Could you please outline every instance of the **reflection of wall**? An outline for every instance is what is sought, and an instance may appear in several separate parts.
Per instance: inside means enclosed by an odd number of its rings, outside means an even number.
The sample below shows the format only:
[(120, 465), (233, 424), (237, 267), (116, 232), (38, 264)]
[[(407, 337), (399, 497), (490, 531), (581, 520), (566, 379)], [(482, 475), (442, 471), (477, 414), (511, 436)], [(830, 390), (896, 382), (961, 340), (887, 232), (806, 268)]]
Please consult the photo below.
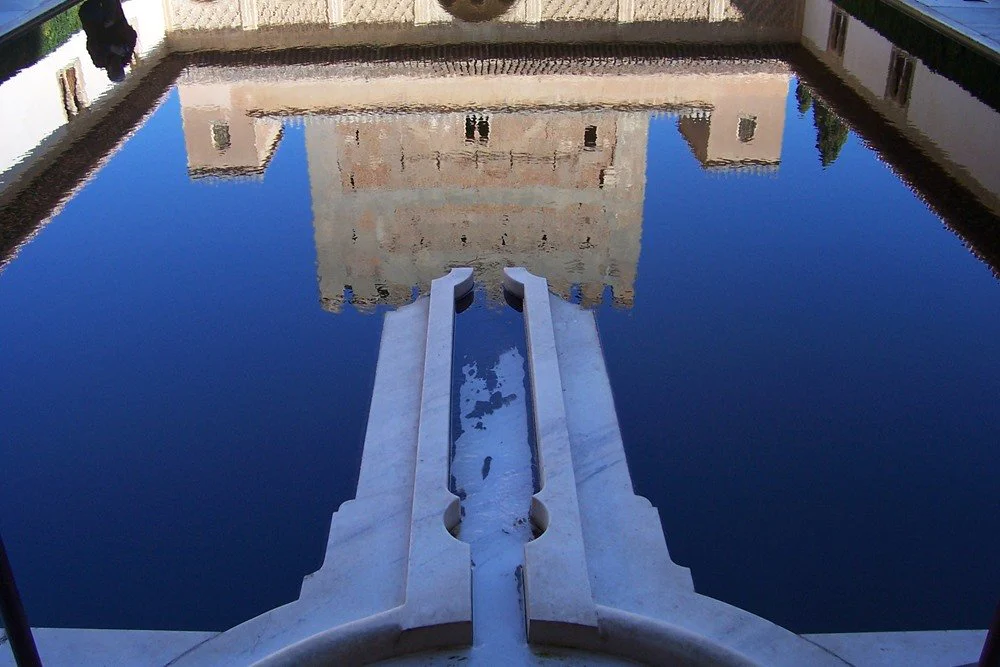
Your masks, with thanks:
[[(94, 66), (86, 49), (86, 37), (82, 29), (59, 48), (0, 84), (0, 127), (5, 128), (0, 148), (0, 184), (6, 185), (11, 177), (10, 170), (36, 150), (44, 150), (54, 143), (57, 131), (86, 114), (87, 109), (114, 87), (104, 71)], [(123, 3), (124, 15), (137, 33), (136, 56), (141, 59), (161, 44), (164, 36), (163, 10), (158, 4), (129, 0)]]
[(954, 177), (982, 197), (994, 211), (1000, 212), (1000, 169), (996, 169), (996, 157), (1000, 150), (1000, 119), (995, 111), (949, 80), (931, 71), (919, 60), (897, 49), (886, 38), (849, 16), (843, 59), (826, 51), (834, 5), (828, 0), (806, 0), (802, 42), (881, 114), (897, 124), (902, 131)]
[[(225, 176), (265, 167), (282, 116), (310, 112), (305, 131), (313, 207), (320, 291), (324, 306), (336, 312), (346, 300), (361, 309), (410, 301), (414, 285), (422, 289), (453, 265), (471, 265), (494, 298), (499, 298), (500, 272), (504, 266), (521, 265), (547, 278), (553, 289), (566, 297), (577, 289), (584, 303), (600, 303), (609, 287), (613, 303), (628, 307), (633, 303), (642, 224), (649, 115), (654, 108), (701, 114), (703, 135), (687, 132), (692, 151), (707, 166), (778, 165), (789, 77), (784, 63), (735, 61), (706, 63), (671, 60), (640, 67), (590, 63), (588, 73), (497, 75), (460, 74), (463, 62), (449, 62), (449, 76), (421, 63), (385, 70), (378, 64), (277, 66), (273, 73), (261, 68), (198, 68), (188, 71), (179, 83), (191, 173), (208, 167)], [(231, 144), (224, 155), (213, 140), (212, 126), (227, 122)], [(753, 134), (740, 138), (740, 119), (754, 118)], [(534, 61), (518, 61), (524, 70), (532, 71)]]

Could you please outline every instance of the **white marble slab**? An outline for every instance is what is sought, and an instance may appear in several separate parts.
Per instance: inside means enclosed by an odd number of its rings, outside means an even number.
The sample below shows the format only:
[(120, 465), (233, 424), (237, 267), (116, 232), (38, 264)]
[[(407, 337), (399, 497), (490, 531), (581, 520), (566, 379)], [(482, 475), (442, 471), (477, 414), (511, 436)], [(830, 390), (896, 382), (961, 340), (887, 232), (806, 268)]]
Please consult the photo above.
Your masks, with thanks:
[[(537, 664), (621, 664), (630, 659), (650, 664), (749, 666), (753, 665), (959, 665), (976, 661), (985, 635), (984, 631), (799, 636), (747, 612), (695, 592), (689, 570), (672, 562), (656, 509), (633, 491), (594, 315), (549, 294), (545, 280), (520, 269), (507, 269), (507, 287), (523, 298), (541, 490), (533, 498), (531, 518), (545, 532), (524, 547), (526, 617), (532, 648), (511, 645), (511, 660)], [(430, 296), (386, 315), (356, 498), (334, 513), (324, 566), (304, 580), (300, 598), (221, 634), (101, 630), (39, 629), (36, 636), (45, 665), (227, 666), (358, 665), (392, 659), (394, 664), (485, 664), (469, 646), (473, 639), (470, 547), (451, 536), (461, 519), (457, 497), (448, 490), (455, 302), (473, 288), (471, 269), (457, 269), (433, 282)], [(0, 649), (0, 667), (13, 663)]]
[[(42, 664), (48, 667), (117, 667), (123, 665), (138, 667), (161, 667), (198, 645), (214, 637), (218, 633), (132, 630), (104, 630), (57, 628), (34, 628), (33, 634)], [(0, 639), (0, 667), (15, 667), (15, 661), (6, 642)]]
[(545, 532), (525, 546), (524, 578), (526, 617), (529, 641), (539, 643), (585, 645), (597, 639), (597, 616), (588, 575), (576, 483), (556, 348), (547, 282), (522, 268), (505, 269), (505, 288), (523, 299), (531, 390), (533, 399), (536, 448), (539, 469), (540, 491), (533, 496), (532, 521)]
[(457, 498), (448, 491), (451, 379), (455, 302), (472, 288), (472, 269), (457, 269), (432, 283), (431, 296), (387, 314), (383, 332), (356, 499), (343, 504), (333, 518), (324, 567), (304, 580), (300, 599), (227, 631), (183, 657), (176, 665), (245, 665), (364, 664), (402, 654), (457, 644), (471, 644), (471, 594), (469, 549), (447, 531), (458, 521)]
[(413, 507), (411, 524), (405, 609), (407, 628), (425, 628), (424, 637), (407, 642), (406, 650), (423, 649), (452, 644), (470, 644), (472, 640), (471, 556), (469, 546), (455, 538), (449, 531), (455, 528), (460, 519), (459, 498), (449, 490), (449, 464), (451, 441), (451, 407), (455, 314), (455, 303), (473, 289), (472, 268), (459, 268), (432, 282), (424, 357), (419, 426), (417, 438), (417, 458), (413, 487)]
[[(532, 383), (540, 466), (543, 470), (543, 493), (550, 484), (555, 492), (542, 498), (550, 527), (558, 525), (565, 533), (546, 550), (537, 549), (547, 535), (525, 546), (529, 625), (536, 622), (534, 607), (546, 610), (544, 638), (547, 642), (622, 656), (653, 664), (704, 665), (845, 665), (843, 661), (816, 645), (761, 618), (694, 592), (689, 570), (671, 562), (657, 512), (645, 499), (634, 495), (593, 314), (548, 294), (546, 282), (522, 269), (507, 269), (505, 286), (516, 295), (523, 296)], [(597, 632), (589, 632), (580, 618), (596, 619)], [(540, 578), (546, 586), (538, 588), (532, 583)]]
[(950, 631), (823, 634), (804, 635), (806, 638), (822, 646), (858, 667), (897, 667), (901, 665), (908, 667), (954, 667), (977, 664), (986, 638), (986, 630), (954, 630)]

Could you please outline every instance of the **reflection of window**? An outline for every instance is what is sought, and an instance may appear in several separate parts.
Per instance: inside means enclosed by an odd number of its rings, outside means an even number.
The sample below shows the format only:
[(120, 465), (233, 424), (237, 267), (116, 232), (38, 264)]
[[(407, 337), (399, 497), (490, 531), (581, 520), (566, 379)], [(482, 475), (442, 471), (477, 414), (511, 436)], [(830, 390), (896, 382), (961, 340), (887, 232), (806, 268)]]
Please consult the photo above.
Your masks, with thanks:
[(904, 51), (894, 47), (891, 54), (885, 97), (895, 102), (901, 106), (906, 106), (908, 102), (915, 68), (915, 59)]
[(742, 116), (739, 118), (738, 131), (738, 137), (741, 142), (747, 143), (753, 140), (757, 124), (757, 120), (756, 116)]
[(471, 114), (466, 116), (465, 125), (465, 142), (472, 142), (476, 140), (478, 133), (478, 142), (484, 144), (488, 143), (490, 131), (490, 120), (488, 116)]
[(212, 144), (218, 151), (223, 152), (230, 148), (231, 142), (230, 129), (228, 123), (220, 121), (212, 122), (211, 129)]
[(63, 100), (63, 104), (67, 119), (70, 120), (77, 116), (87, 105), (87, 101), (83, 89), (79, 60), (72, 65), (60, 71), (58, 77)]
[(832, 11), (829, 35), (828, 38), (827, 50), (836, 53), (838, 56), (843, 57), (845, 48), (847, 28), (848, 28), (848, 16), (844, 11), (834, 7)]
[(609, 167), (602, 168), (599, 173), (599, 182), (598, 184), (600, 188), (609, 187), (614, 187), (616, 184), (616, 173), (613, 166), (607, 166)]
[(597, 126), (587, 126), (584, 131), (584, 148), (596, 148), (597, 142)]

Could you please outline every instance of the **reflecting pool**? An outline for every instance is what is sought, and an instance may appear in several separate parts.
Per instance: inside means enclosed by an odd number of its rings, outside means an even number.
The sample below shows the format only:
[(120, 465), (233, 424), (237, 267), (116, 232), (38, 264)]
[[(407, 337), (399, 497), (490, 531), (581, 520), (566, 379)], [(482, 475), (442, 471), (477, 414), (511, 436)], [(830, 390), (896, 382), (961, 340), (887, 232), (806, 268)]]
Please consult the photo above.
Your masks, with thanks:
[[(480, 291), (470, 323), (504, 307), (499, 272), (517, 264), (547, 278), (553, 291), (596, 312), (635, 488), (659, 508), (673, 559), (691, 568), (697, 589), (803, 633), (985, 627), (1000, 591), (997, 473), (1000, 468), (1000, 284), (996, 100), (968, 80), (956, 81), (825, 0), (794, 2), (612, 3), (583, 16), (545, 16), (554, 6), (524, 0), (480, 30), (490, 44), (470, 45), (469, 25), (446, 31), (448, 16), (434, 3), (386, 3), (404, 13), (397, 22), (357, 18), (362, 2), (294, 3), (286, 16), (261, 1), (253, 18), (240, 14), (240, 3), (183, 1), (157, 21), (124, 4), (140, 38), (126, 81), (87, 95), (83, 81), (95, 81), (79, 35), (0, 84), (0, 108), (38, 121), (16, 139), (5, 136), (0, 192), (3, 265), (0, 280), (0, 409), (4, 416), (0, 524), (33, 625), (221, 630), (297, 597), (302, 577), (321, 565), (331, 513), (354, 492), (384, 311), (412, 301), (451, 266), (474, 266)], [(617, 30), (634, 44), (561, 44), (583, 21), (597, 43)], [(395, 29), (410, 47), (368, 48)]]

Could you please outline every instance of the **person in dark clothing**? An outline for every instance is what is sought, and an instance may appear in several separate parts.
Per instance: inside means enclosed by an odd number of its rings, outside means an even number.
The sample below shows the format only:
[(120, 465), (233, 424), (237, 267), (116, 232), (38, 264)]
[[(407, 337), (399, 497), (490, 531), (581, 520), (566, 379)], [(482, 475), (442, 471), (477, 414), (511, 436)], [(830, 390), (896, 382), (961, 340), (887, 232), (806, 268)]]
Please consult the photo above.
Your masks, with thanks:
[(137, 39), (136, 31), (130, 26), (125, 16), (120, 0), (87, 0), (80, 6), (79, 13), (81, 23), (87, 38), (87, 50), (94, 65), (106, 71), (110, 80), (118, 82), (124, 79), (126, 66), (130, 61), (134, 51)]

